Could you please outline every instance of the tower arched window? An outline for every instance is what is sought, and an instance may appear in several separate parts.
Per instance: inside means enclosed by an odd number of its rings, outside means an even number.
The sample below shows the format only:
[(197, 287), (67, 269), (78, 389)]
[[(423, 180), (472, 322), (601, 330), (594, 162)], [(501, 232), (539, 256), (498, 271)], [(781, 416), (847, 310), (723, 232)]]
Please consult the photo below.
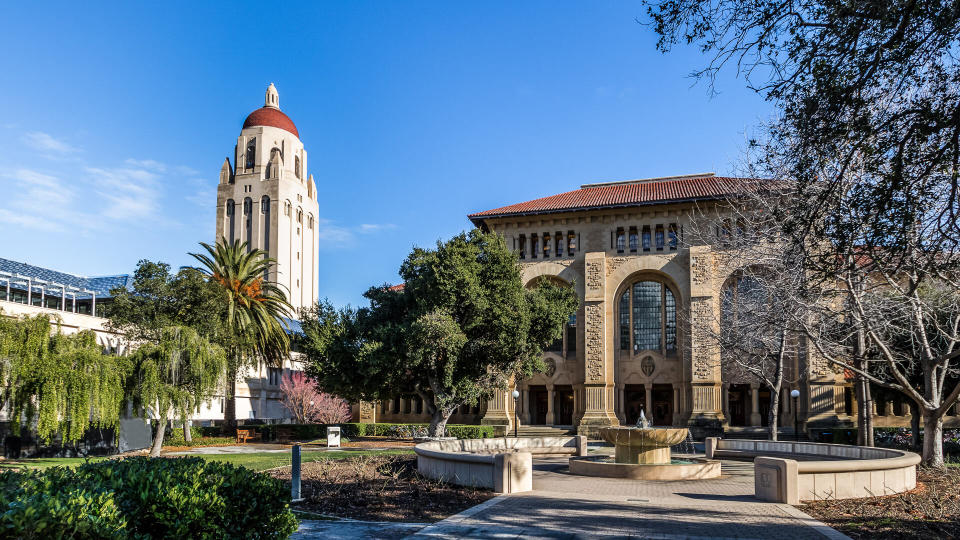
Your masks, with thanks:
[(314, 218), (312, 215), (308, 215), (308, 229), (312, 230), (314, 227)]
[(645, 351), (654, 351), (667, 355), (675, 353), (677, 340), (676, 298), (672, 289), (665, 282), (652, 280), (640, 280), (630, 284), (620, 295), (618, 309), (619, 343), (621, 350), (628, 350), (635, 354), (639, 354)]
[(254, 246), (254, 240), (252, 234), (252, 200), (250, 197), (246, 197), (243, 202), (244, 226), (245, 227), (244, 238), (246, 242), (246, 249), (248, 253)]
[(301, 177), (301, 163), (299, 155), (295, 156), (295, 174), (296, 178), (300, 179)]
[(302, 224), (303, 217), (303, 213), (301, 208), (298, 208), (296, 214), (296, 219), (297, 223), (301, 223)]
[(251, 139), (247, 144), (245, 156), (245, 168), (250, 169), (254, 168), (255, 164), (256, 148), (256, 139)]
[(227, 223), (227, 230), (226, 235), (231, 245), (235, 240), (235, 203), (232, 199), (228, 199), (225, 208)]
[(288, 217), (291, 215), (291, 210), (292, 206), (291, 202), (288, 199), (284, 204), (284, 215)]
[[(263, 216), (263, 250), (269, 252), (270, 248), (270, 198), (264, 195), (261, 199), (261, 213)], [(266, 273), (264, 277), (268, 277)]]

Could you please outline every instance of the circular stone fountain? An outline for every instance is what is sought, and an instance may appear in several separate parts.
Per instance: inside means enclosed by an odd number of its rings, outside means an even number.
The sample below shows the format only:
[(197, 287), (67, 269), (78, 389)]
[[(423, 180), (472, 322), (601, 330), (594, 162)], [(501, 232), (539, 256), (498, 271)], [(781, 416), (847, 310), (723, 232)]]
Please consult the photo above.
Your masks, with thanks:
[(654, 480), (680, 480), (713, 478), (720, 477), (720, 461), (700, 458), (686, 458), (682, 460), (672, 460), (671, 447), (684, 441), (688, 435), (688, 428), (662, 427), (652, 427), (641, 411), (641, 418), (636, 427), (624, 426), (615, 426), (603, 427), (599, 429), (600, 436), (615, 447), (614, 461), (610, 461), (608, 456), (573, 457), (568, 461), (571, 474), (590, 476)]

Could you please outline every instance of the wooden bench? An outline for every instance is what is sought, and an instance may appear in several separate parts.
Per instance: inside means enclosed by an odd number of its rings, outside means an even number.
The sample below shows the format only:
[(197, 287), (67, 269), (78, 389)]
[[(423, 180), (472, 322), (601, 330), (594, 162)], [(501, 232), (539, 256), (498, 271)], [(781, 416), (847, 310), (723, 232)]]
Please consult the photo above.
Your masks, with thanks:
[(244, 444), (248, 441), (261, 440), (262, 435), (255, 430), (237, 429), (236, 434), (237, 443)]

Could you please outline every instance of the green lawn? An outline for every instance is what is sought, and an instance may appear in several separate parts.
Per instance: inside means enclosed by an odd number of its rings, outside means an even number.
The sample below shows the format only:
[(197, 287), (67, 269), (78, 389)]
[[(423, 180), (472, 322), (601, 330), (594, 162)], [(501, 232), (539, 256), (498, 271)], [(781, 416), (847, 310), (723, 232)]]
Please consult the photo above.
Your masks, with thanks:
[[(290, 453), (253, 452), (240, 454), (207, 455), (197, 456), (210, 460), (222, 461), (242, 466), (258, 471), (290, 465)], [(109, 457), (95, 457), (91, 458), (31, 458), (16, 460), (0, 460), (0, 470), (19, 468), (23, 467), (41, 469), (56, 466), (67, 466), (71, 467), (81, 464), (87, 460), (94, 461), (101, 461)], [(357, 456), (380, 455), (396, 455), (411, 454), (413, 450), (357, 450), (355, 451), (306, 452), (301, 453), (303, 463), (327, 459), (343, 459)]]

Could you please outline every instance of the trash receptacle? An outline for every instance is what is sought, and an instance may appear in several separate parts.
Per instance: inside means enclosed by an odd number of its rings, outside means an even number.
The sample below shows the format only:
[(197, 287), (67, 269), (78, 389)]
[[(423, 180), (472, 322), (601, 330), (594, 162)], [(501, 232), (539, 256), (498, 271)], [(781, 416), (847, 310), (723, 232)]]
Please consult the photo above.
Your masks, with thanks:
[(327, 428), (327, 447), (340, 447), (341, 429), (339, 426), (331, 426)]

